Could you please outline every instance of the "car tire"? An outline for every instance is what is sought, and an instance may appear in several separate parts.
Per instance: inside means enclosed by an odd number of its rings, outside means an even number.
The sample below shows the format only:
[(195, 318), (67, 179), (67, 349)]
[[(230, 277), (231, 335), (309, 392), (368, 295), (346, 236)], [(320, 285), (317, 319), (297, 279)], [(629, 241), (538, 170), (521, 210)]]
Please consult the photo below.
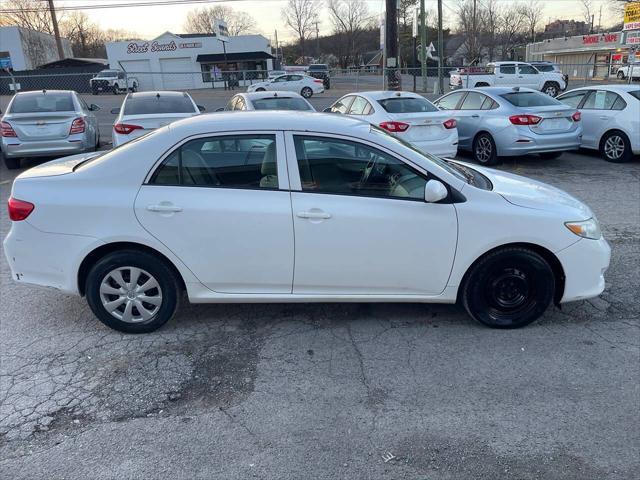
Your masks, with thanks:
[(488, 83), (484, 82), (480, 82), (478, 83), (473, 87), (475, 88), (484, 87), (488, 87), (489, 85)]
[(258, 88), (254, 91), (258, 92), (262, 92), (267, 90), (266, 89), (261, 87), (259, 88)]
[(633, 154), (629, 140), (626, 134), (618, 130), (614, 130), (608, 132), (602, 137), (599, 150), (601, 155), (606, 161), (614, 163), (623, 163), (631, 161)]
[(618, 73), (617, 71), (617, 78), (621, 80), (624, 80), (625, 78), (624, 72), (623, 71), (619, 71)]
[[(98, 319), (110, 328), (126, 333), (148, 333), (157, 330), (173, 317), (177, 309), (181, 292), (181, 286), (172, 269), (165, 261), (147, 252), (135, 250), (123, 250), (108, 254), (99, 260), (91, 268), (86, 279), (85, 292), (89, 306)], [(139, 272), (135, 285), (129, 285), (137, 271)]]
[(116, 83), (113, 87), (113, 94), (115, 95), (119, 95), (120, 91), (119, 85), (117, 84)]
[(12, 170), (20, 168), (20, 158), (10, 158), (3, 155), (4, 159), (4, 162), (7, 169)]
[(539, 156), (543, 159), (547, 160), (551, 160), (559, 158), (563, 153), (562, 151), (558, 152), (548, 152), (540, 153)]
[(93, 89), (92, 92), (92, 94), (97, 96), (98, 95), (100, 94), (99, 90), (95, 89)]
[(309, 87), (303, 87), (301, 91), (301, 96), (302, 96), (306, 99), (311, 98), (313, 94), (313, 90)]
[(483, 324), (493, 328), (509, 329), (523, 327), (538, 319), (546, 310), (552, 302), (555, 291), (555, 277), (552, 269), (546, 260), (534, 251), (519, 247), (507, 247), (488, 253), (472, 266), (466, 277), (462, 292), (462, 303), (471, 317)]
[(474, 139), (472, 149), (473, 156), (475, 161), (482, 165), (489, 166), (499, 164), (499, 159), (497, 155), (497, 149), (494, 141), (491, 135), (485, 132), (484, 132), (477, 135)]
[(560, 90), (560, 86), (555, 82), (546, 82), (543, 87), (542, 92), (552, 97), (556, 97), (559, 94)]
[(134, 82), (132, 87), (131, 90), (132, 93), (136, 93), (138, 91), (138, 87), (137, 83)]

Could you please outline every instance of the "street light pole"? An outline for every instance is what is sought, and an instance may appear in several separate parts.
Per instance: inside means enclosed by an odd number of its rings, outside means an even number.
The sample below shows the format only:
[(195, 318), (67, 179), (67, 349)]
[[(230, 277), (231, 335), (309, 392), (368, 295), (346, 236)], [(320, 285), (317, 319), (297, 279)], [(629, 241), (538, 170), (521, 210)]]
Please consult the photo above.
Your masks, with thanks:
[(444, 94), (443, 83), (443, 72), (444, 58), (443, 35), (443, 7), (442, 0), (438, 0), (438, 78), (439, 94)]
[(401, 86), (400, 77), (398, 73), (398, 66), (399, 62), (398, 55), (398, 34), (397, 11), (397, 0), (386, 0), (385, 44), (386, 44), (385, 66), (387, 75), (387, 88), (390, 90), (400, 90)]
[(64, 52), (60, 35), (55, 9), (53, 2), (53, 0), (48, 0), (48, 4), (53, 26), (54, 33), (58, 52), (59, 59), (61, 60), (65, 58)]
[(421, 67), (422, 85), (422, 90), (426, 93), (428, 88), (427, 69), (426, 45), (427, 39), (427, 30), (426, 26), (425, 9), (425, 0), (420, 0), (420, 41), (421, 45), (420, 56)]

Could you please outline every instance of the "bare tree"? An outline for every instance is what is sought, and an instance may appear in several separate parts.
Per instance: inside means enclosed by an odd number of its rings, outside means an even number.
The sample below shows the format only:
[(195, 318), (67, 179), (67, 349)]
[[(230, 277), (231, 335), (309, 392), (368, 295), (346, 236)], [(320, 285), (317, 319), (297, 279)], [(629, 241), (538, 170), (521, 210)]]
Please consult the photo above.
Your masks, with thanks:
[(298, 37), (301, 51), (301, 55), (304, 61), (305, 53), (305, 40), (314, 29), (314, 25), (318, 18), (318, 12), (320, 5), (318, 0), (289, 0), (286, 6), (282, 11), (283, 17), (286, 25), (294, 31)]
[(489, 61), (494, 61), (495, 53), (499, 41), (498, 34), (498, 30), (501, 17), (500, 10), (496, 0), (489, 0), (484, 4), (483, 19), (483, 27), (488, 54)]
[(528, 38), (530, 42), (535, 42), (536, 34), (539, 24), (543, 17), (544, 4), (539, 2), (538, 0), (530, 0), (529, 2), (520, 6), (521, 12), (524, 17), (528, 33)]
[(472, 0), (463, 0), (459, 2), (457, 13), (460, 31), (465, 37), (464, 45), (466, 50), (466, 57), (468, 61), (472, 63), (480, 60), (482, 55), (482, 41), (481, 34), (484, 22), (484, 11), (482, 5)]
[(520, 6), (515, 3), (502, 9), (498, 24), (497, 34), (501, 52), (500, 53), (501, 58), (505, 60), (509, 58), (512, 50), (518, 44), (520, 39), (525, 35), (527, 30), (526, 19)]
[(347, 68), (351, 62), (355, 62), (356, 58), (356, 45), (358, 38), (362, 33), (369, 22), (369, 12), (366, 3), (362, 0), (327, 0), (327, 6), (334, 29), (334, 33), (339, 34), (343, 37), (347, 47), (347, 54), (341, 59), (342, 67)]
[(213, 33), (216, 18), (223, 21), (227, 24), (229, 34), (233, 36), (249, 33), (256, 30), (256, 22), (249, 14), (243, 11), (237, 11), (232, 8), (227, 6), (217, 5), (217, 6), (197, 8), (188, 12), (186, 21), (184, 27), (188, 33)]
[[(2, 0), (2, 8), (5, 10), (11, 10), (10, 14), (3, 12), (0, 21), (0, 25), (13, 25), (49, 34), (53, 34), (53, 27), (49, 10), (48, 3), (38, 0)], [(64, 17), (58, 13), (58, 19), (60, 20)]]
[(595, 8), (592, 0), (580, 0), (583, 17), (584, 21), (588, 28), (589, 33), (592, 33), (593, 20), (594, 16)]

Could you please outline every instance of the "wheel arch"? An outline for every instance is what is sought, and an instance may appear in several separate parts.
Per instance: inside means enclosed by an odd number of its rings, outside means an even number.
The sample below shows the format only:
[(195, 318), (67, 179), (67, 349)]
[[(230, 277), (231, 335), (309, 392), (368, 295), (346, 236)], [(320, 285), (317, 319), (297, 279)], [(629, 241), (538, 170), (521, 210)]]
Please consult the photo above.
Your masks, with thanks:
[(492, 248), (479, 255), (466, 269), (458, 288), (457, 295), (457, 300), (459, 302), (470, 272), (477, 263), (487, 255), (502, 249), (515, 247), (528, 249), (538, 254), (548, 263), (552, 270), (555, 280), (554, 304), (559, 305), (564, 293), (566, 277), (561, 263), (557, 256), (550, 250), (540, 245), (526, 242), (514, 242), (500, 245)]
[(77, 279), (78, 290), (81, 296), (85, 296), (85, 288), (87, 277), (92, 266), (103, 257), (111, 253), (121, 250), (138, 250), (155, 256), (165, 263), (172, 270), (183, 290), (186, 290), (186, 283), (181, 273), (172, 261), (164, 254), (153, 248), (143, 244), (132, 242), (123, 241), (121, 242), (114, 242), (102, 245), (96, 248), (87, 254), (82, 261), (78, 270)]

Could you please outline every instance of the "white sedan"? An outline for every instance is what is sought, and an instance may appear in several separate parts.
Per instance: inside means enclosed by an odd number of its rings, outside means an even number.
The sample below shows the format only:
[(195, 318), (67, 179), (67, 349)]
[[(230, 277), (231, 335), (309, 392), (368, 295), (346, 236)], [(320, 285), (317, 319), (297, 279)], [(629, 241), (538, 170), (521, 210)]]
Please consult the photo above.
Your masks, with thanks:
[(617, 163), (630, 161), (634, 155), (640, 155), (640, 85), (599, 85), (574, 89), (557, 97), (559, 101), (580, 111), (583, 130), (581, 147), (600, 151), (601, 156), (608, 161)]
[(309, 98), (316, 94), (323, 93), (324, 89), (323, 80), (314, 78), (307, 75), (299, 74), (285, 74), (277, 77), (271, 80), (255, 83), (248, 87), (247, 92), (274, 91), (289, 91), (298, 93), (305, 98)]
[(284, 110), (307, 111), (315, 111), (315, 108), (302, 96), (294, 92), (275, 91), (275, 92), (259, 91), (261, 92), (241, 93), (237, 94), (232, 97), (225, 107), (221, 107), (216, 111), (242, 111), (265, 110)]
[(183, 290), (191, 302), (419, 302), (455, 303), (459, 298), (473, 318), (495, 328), (514, 328), (533, 322), (551, 305), (600, 295), (611, 254), (592, 211), (584, 204), (556, 188), (523, 177), (424, 155), (384, 130), (357, 119), (319, 113), (265, 111), (202, 116), (179, 121), (111, 151), (66, 157), (28, 170), (15, 179), (8, 205), (12, 226), (3, 246), (14, 281), (58, 288), (61, 292), (84, 295), (96, 316), (108, 326), (126, 332), (153, 332), (174, 315)]
[(441, 111), (433, 104), (420, 95), (410, 92), (378, 91), (352, 93), (345, 95), (324, 111), (327, 112), (350, 115), (367, 121), (382, 128), (408, 142), (422, 152), (442, 157), (456, 157), (458, 144), (458, 133), (455, 120), (448, 113)]
[(113, 128), (112, 138), (114, 147), (118, 146), (177, 120), (197, 115), (204, 111), (204, 107), (197, 105), (188, 93), (175, 91), (151, 91), (127, 94), (121, 108), (112, 109), (110, 113), (118, 115)]

